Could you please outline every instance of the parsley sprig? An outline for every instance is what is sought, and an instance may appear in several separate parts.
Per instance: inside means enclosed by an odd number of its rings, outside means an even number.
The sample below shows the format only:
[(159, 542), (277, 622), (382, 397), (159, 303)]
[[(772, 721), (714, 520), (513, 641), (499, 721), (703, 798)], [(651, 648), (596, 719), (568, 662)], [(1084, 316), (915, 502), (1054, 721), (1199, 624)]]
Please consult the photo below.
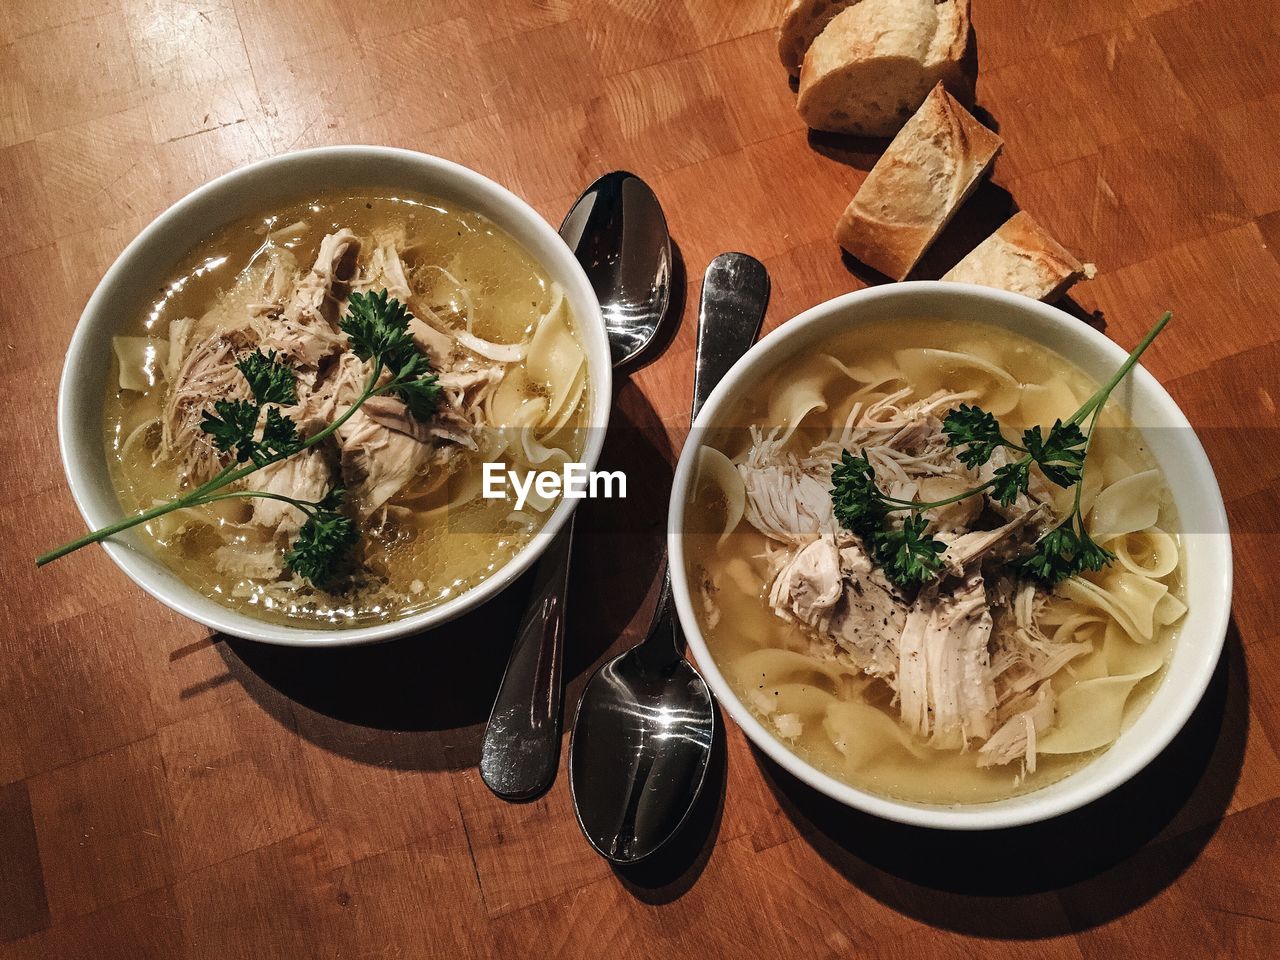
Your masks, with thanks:
[(968, 467), (977, 468), (989, 462), (997, 449), (1003, 448), (1023, 455), (994, 470), (991, 486), (993, 497), (1006, 507), (1028, 490), (1031, 464), (1037, 464), (1046, 477), (1059, 486), (1067, 489), (1079, 481), (1084, 461), (1083, 449), (1086, 439), (1077, 422), (1056, 420), (1046, 436), (1038, 424), (1024, 431), (1021, 444), (1006, 440), (994, 415), (976, 406), (963, 404), (949, 412), (943, 423), (943, 430), (949, 445), (957, 449), (957, 458)]
[(382, 368), (393, 374), (391, 381), (375, 392), (395, 394), (417, 419), (426, 420), (434, 413), (440, 392), (438, 377), (431, 373), (429, 364), (409, 332), (409, 322), (412, 318), (405, 307), (383, 290), (365, 295), (353, 294), (349, 301), (349, 313), (340, 323), (358, 357), (363, 360), (374, 360)]
[(359, 538), (359, 534), (350, 518), (339, 510), (346, 492), (343, 488), (334, 487), (312, 510), (305, 510), (307, 518), (285, 560), (287, 565), (298, 574), (313, 583), (322, 583), (332, 577)]
[[(864, 453), (856, 455), (843, 450), (841, 462), (832, 466), (832, 498), (834, 515), (843, 526), (860, 536), (872, 557), (891, 581), (903, 587), (919, 586), (932, 580), (941, 566), (941, 555), (946, 545), (925, 533), (927, 521), (912, 502), (897, 500), (884, 494), (877, 484), (874, 468)], [(890, 512), (913, 510), (898, 529), (887, 523)]]
[[(858, 455), (843, 450), (840, 463), (833, 465), (831, 494), (835, 519), (862, 539), (873, 558), (892, 582), (904, 588), (929, 583), (941, 569), (945, 543), (927, 534), (924, 513), (987, 492), (1002, 505), (1009, 506), (1029, 490), (1031, 467), (1035, 464), (1047, 479), (1065, 489), (1075, 487), (1073, 506), (1066, 518), (1038, 541), (1030, 554), (1015, 561), (1015, 567), (1025, 575), (1052, 585), (1086, 570), (1099, 570), (1115, 557), (1089, 537), (1081, 510), (1082, 478), (1087, 453), (1097, 421), (1105, 402), (1172, 317), (1166, 311), (1107, 383), (1098, 389), (1067, 421), (1057, 420), (1046, 434), (1038, 425), (1024, 431), (1019, 444), (1006, 438), (995, 416), (975, 405), (962, 404), (944, 417), (943, 432), (960, 462), (975, 469), (990, 462), (997, 449), (1008, 449), (1015, 457), (994, 470), (990, 481), (937, 502), (907, 501), (888, 496), (878, 487), (874, 469), (864, 451)], [(898, 528), (889, 523), (890, 513), (909, 512)]]
[(373, 366), (359, 396), (342, 415), (306, 439), (280, 407), (297, 403), (296, 377), (278, 353), (255, 351), (240, 357), (235, 364), (249, 386), (252, 399), (216, 400), (203, 414), (200, 426), (219, 451), (229, 455), (229, 462), (207, 483), (154, 507), (97, 530), (37, 558), (38, 567), (95, 542), (177, 510), (235, 498), (269, 499), (285, 502), (300, 510), (307, 518), (284, 560), (291, 570), (318, 586), (335, 580), (359, 534), (353, 520), (342, 510), (346, 491), (336, 486), (317, 502), (261, 490), (228, 489), (262, 468), (317, 446), (335, 433), (371, 397), (390, 394), (400, 398), (415, 418), (426, 421), (433, 415), (440, 392), (438, 379), (408, 331), (412, 317), (405, 306), (382, 291), (350, 295), (348, 315), (339, 323), (355, 354)]

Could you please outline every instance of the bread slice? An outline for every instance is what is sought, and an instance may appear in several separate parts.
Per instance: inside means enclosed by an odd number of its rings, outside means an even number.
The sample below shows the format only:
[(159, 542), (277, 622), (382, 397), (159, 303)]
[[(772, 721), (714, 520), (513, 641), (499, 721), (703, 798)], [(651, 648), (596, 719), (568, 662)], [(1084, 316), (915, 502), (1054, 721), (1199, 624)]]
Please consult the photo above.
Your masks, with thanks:
[(1003, 141), (966, 111), (939, 83), (928, 95), (923, 104), (899, 132), (864, 181), (837, 224), (835, 239), (850, 254), (895, 280), (903, 279), (954, 215), (1003, 147)]
[(1092, 265), (1083, 264), (1055, 240), (1026, 212), (1018, 212), (943, 276), (943, 280), (971, 283), (1011, 291), (1036, 299), (1050, 301), (1058, 298), (1073, 284), (1082, 278), (1093, 274)]
[(791, 0), (780, 24), (778, 35), (778, 51), (780, 60), (792, 76), (799, 76), (805, 55), (813, 42), (823, 31), (833, 18), (860, 0)]
[(893, 136), (938, 82), (942, 82), (961, 102), (972, 103), (975, 80), (975, 58), (968, 56), (971, 31), (968, 0), (861, 0), (833, 17), (809, 48), (801, 70), (797, 108), (807, 125), (814, 129), (866, 136)]

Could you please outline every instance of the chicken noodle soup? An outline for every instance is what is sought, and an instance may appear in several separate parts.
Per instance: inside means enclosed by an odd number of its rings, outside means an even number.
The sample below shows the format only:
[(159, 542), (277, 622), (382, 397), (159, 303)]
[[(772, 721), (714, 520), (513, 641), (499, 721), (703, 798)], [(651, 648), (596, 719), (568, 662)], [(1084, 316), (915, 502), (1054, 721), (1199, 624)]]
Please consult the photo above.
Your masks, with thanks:
[(1148, 700), (1161, 674), (1183, 613), (1178, 522), (1163, 477), (1116, 401), (1105, 406), (1090, 444), (1081, 487), (1081, 513), (1091, 537), (1116, 555), (1111, 564), (1048, 587), (1026, 577), (1016, 560), (1071, 510), (1075, 491), (1053, 485), (1033, 467), (1027, 491), (1005, 506), (987, 492), (925, 511), (929, 532), (943, 549), (939, 576), (917, 590), (900, 586), (873, 562), (868, 544), (836, 521), (831, 496), (833, 467), (845, 451), (865, 455), (886, 495), (905, 501), (942, 501), (978, 486), (1009, 461), (1009, 450), (997, 448), (988, 463), (970, 468), (943, 434), (943, 418), (961, 404), (973, 404), (997, 416), (1007, 438), (1072, 415), (1098, 386), (1060, 356), (1018, 335), (975, 324), (920, 320), (858, 326), (786, 361), (766, 379), (738, 395), (703, 441), (685, 518), (688, 571), (708, 648), (737, 694), (774, 735), (814, 766), (854, 786), (901, 800), (934, 803), (979, 802), (1005, 798), (1061, 779), (1111, 744)]
[(190, 252), (127, 336), (117, 337), (105, 419), (109, 464), (123, 507), (135, 512), (206, 482), (228, 462), (200, 423), (215, 401), (249, 397), (249, 387), (235, 361), (254, 350), (275, 351), (296, 375), (296, 404), (281, 407), (305, 436), (313, 435), (348, 410), (371, 373), (338, 326), (353, 294), (385, 291), (413, 313), (408, 332), (439, 378), (440, 396), (429, 417), (418, 418), (394, 394), (371, 398), (324, 443), (250, 475), (239, 486), (316, 502), (334, 485), (346, 488), (346, 514), (356, 519), (360, 537), (342, 577), (321, 589), (295, 574), (283, 559), (305, 518), (294, 505), (270, 499), (233, 499), (167, 514), (145, 526), (157, 554), (191, 585), (253, 616), (300, 625), (347, 625), (407, 616), (467, 591), (505, 564), (541, 528), (555, 501), (534, 495), (517, 511), (511, 501), (480, 498), (482, 463), (497, 462), (514, 471), (551, 467), (581, 457), (588, 390), (587, 367), (564, 292), (520, 246), (483, 216), (429, 198), (401, 194), (317, 197), (231, 224)]

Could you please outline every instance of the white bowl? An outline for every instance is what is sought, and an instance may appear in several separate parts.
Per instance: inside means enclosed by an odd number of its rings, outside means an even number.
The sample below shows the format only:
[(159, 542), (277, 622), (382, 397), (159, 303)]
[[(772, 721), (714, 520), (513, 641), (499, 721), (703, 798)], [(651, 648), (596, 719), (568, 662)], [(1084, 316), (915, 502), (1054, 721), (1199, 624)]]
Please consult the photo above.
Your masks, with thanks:
[[(508, 233), (564, 287), (587, 358), (589, 385), (589, 429), (582, 461), (593, 470), (600, 454), (612, 399), (610, 352), (597, 298), (575, 256), (537, 212), (502, 186), (458, 164), (413, 151), (371, 146), (344, 146), (313, 149), (267, 159), (230, 172), (195, 190), (163, 213), (134, 239), (108, 270), (88, 302), (70, 343), (59, 391), (58, 427), (61, 453), (73, 497), (91, 530), (119, 519), (124, 514), (107, 470), (102, 415), (113, 335), (137, 315), (183, 256), (216, 229), (245, 216), (267, 212), (278, 202), (334, 189), (402, 189), (427, 194), (482, 214)], [(384, 623), (341, 629), (317, 629), (266, 623), (235, 611), (186, 585), (145, 546), (145, 535), (125, 535), (103, 545), (124, 572), (151, 595), (178, 612), (223, 633), (286, 645), (329, 646), (379, 641), (428, 629), (465, 613), (496, 595), (526, 570), (566, 522), (577, 501), (565, 499), (556, 508), (541, 531), (503, 567), (473, 589), (421, 613)]]
[[(668, 542), (673, 592), (679, 615), (697, 664), (722, 704), (754, 744), (793, 775), (829, 797), (868, 813), (907, 824), (946, 829), (987, 829), (1008, 827), (1044, 820), (1081, 807), (1125, 782), (1158, 755), (1184, 725), (1203, 695), (1219, 659), (1229, 619), (1233, 563), (1225, 513), (1217, 482), (1201, 445), (1180, 409), (1159, 383), (1139, 365), (1112, 398), (1124, 402), (1162, 468), (1184, 525), (1190, 520), (1196, 532), (1184, 533), (1188, 609), (1163, 679), (1144, 710), (1107, 751), (1068, 777), (1022, 796), (986, 803), (935, 805), (899, 801), (852, 787), (814, 768), (779, 741), (752, 714), (727, 683), (701, 633), (691, 597), (682, 535), (685, 504), (696, 461), (696, 441), (686, 444), (677, 467), (670, 506)], [(1069, 314), (1025, 297), (972, 285), (924, 281), (885, 285), (848, 294), (810, 309), (768, 335), (731, 368), (701, 410), (693, 431), (712, 427), (741, 383), (757, 382), (792, 354), (859, 323), (920, 317), (976, 321), (1015, 331), (1061, 354), (1098, 381), (1105, 381), (1125, 359), (1128, 352)], [(1176, 317), (1161, 339), (1179, 336)]]

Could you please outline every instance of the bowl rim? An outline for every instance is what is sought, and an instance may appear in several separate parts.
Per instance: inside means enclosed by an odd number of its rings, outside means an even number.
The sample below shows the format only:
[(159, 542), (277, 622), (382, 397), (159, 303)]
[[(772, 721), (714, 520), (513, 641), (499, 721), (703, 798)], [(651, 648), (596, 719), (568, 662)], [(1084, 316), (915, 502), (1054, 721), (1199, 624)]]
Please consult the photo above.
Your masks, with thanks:
[[(699, 668), (724, 707), (754, 745), (800, 781), (847, 806), (884, 819), (914, 826), (952, 830), (1004, 829), (1047, 820), (1078, 809), (1119, 787), (1148, 765), (1177, 735), (1201, 700), (1221, 657), (1230, 618), (1232, 582), (1232, 551), (1225, 509), (1215, 474), (1199, 439), (1178, 405), (1154, 376), (1139, 363), (1130, 374), (1136, 388), (1159, 407), (1166, 426), (1185, 428), (1193, 461), (1179, 464), (1180, 471), (1193, 473), (1212, 503), (1214, 516), (1205, 519), (1220, 534), (1184, 538), (1184, 552), (1194, 538), (1196, 550), (1217, 550), (1215, 572), (1218, 579), (1204, 591), (1216, 599), (1209, 613), (1209, 629), (1196, 635), (1196, 658), (1190, 662), (1174, 703), (1165, 705), (1157, 728), (1103, 774), (1088, 774), (1112, 747), (1063, 779), (1009, 799), (968, 804), (927, 804), (898, 800), (857, 788), (824, 773), (783, 745), (749, 710), (728, 683), (707, 646), (693, 608), (682, 535), (687, 489), (693, 478), (698, 443), (687, 441), (677, 463), (669, 507), (667, 541), (674, 598), (679, 618)], [(726, 399), (746, 373), (784, 350), (788, 342), (848, 311), (880, 301), (959, 298), (979, 307), (985, 303), (1035, 317), (1040, 324), (1060, 327), (1120, 365), (1128, 352), (1098, 331), (1056, 307), (1017, 294), (971, 284), (927, 280), (902, 282), (861, 289), (815, 305), (774, 329), (736, 362), (709, 396), (691, 430), (691, 438), (714, 421)], [(912, 315), (927, 314), (927, 308), (912, 305)], [(1155, 696), (1138, 716), (1143, 718), (1155, 703)], [(987, 323), (979, 312), (973, 311), (974, 323)], [(1034, 334), (1022, 334), (1039, 343)]]
[[(387, 146), (353, 144), (315, 147), (266, 157), (228, 171), (191, 190), (151, 220), (123, 249), (102, 276), (81, 313), (67, 348), (58, 389), (57, 427), (59, 450), (72, 498), (89, 529), (96, 529), (119, 518), (96, 509), (91, 499), (92, 477), (72, 444), (77, 372), (96, 360), (90, 343), (94, 328), (111, 323), (110, 300), (138, 257), (184, 217), (213, 197), (246, 181), (302, 164), (359, 164), (373, 161), (417, 167), (425, 181), (451, 185), (479, 197), (531, 232), (545, 249), (539, 255), (517, 240), (546, 271), (566, 285), (570, 301), (587, 309), (574, 311), (575, 325), (599, 324), (599, 343), (581, 337), (589, 373), (589, 429), (581, 460), (590, 471), (597, 466), (612, 406), (612, 369), (600, 305), (583, 267), (555, 230), (531, 205), (501, 184), (461, 164), (419, 151)], [(100, 545), (120, 569), (145, 592), (179, 614), (227, 635), (285, 646), (334, 647), (380, 642), (429, 630), (481, 606), (508, 587), (532, 565), (568, 521), (578, 501), (563, 497), (539, 532), (504, 565), (473, 588), (412, 616), (360, 626), (330, 629), (294, 626), (260, 620), (227, 606), (199, 607), (197, 597), (215, 602), (181, 580), (177, 590), (159, 581), (150, 568), (153, 561), (127, 542), (105, 541)], [(432, 187), (414, 186), (414, 191), (431, 194)], [(375, 189), (376, 175), (368, 177), (367, 188)], [(496, 224), (510, 234), (510, 225)], [(376, 185), (394, 188), (393, 182)]]

